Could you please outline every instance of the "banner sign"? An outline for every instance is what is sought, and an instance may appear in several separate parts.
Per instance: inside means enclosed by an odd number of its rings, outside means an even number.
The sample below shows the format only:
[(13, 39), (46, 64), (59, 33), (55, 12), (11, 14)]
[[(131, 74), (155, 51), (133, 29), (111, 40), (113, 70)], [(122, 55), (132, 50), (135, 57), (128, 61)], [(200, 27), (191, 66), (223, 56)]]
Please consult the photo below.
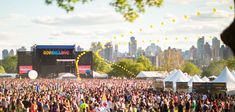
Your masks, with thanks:
[(85, 74), (83, 73), (86, 73), (86, 71), (91, 70), (91, 66), (89, 65), (80, 65), (79, 67), (78, 65), (79, 73)]
[(19, 66), (19, 72), (20, 74), (27, 73), (31, 70), (32, 70), (33, 67), (31, 66)]
[(43, 53), (43, 55), (70, 55), (70, 54), (69, 50), (57, 51), (51, 51), (45, 50), (41, 53)]
[(165, 84), (165, 88), (173, 88), (173, 82), (166, 81)]

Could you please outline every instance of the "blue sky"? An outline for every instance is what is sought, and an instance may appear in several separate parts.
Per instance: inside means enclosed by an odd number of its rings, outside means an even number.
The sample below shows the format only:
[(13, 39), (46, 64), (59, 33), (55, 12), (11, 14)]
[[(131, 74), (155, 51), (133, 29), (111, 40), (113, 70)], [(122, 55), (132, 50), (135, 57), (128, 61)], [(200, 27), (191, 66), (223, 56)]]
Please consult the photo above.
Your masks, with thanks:
[[(120, 13), (115, 12), (114, 7), (109, 5), (109, 0), (94, 0), (94, 1), (84, 5), (78, 4), (75, 7), (75, 11), (67, 14), (63, 9), (59, 8), (54, 4), (49, 6), (44, 3), (44, 0), (1, 0), (0, 5), (0, 50), (5, 48), (10, 49), (16, 49), (24, 45), (28, 49), (35, 44), (74, 44), (79, 45), (88, 50), (91, 42), (100, 41), (104, 43), (110, 41), (114, 43), (120, 43), (119, 51), (127, 51), (127, 43), (132, 35), (136, 37), (138, 42), (138, 46), (144, 48), (148, 45), (153, 42), (155, 43), (164, 49), (169, 46), (179, 48), (184, 50), (189, 49), (192, 45), (196, 45), (196, 41), (199, 36), (205, 35), (207, 41), (211, 43), (211, 37), (219, 37), (219, 35), (224, 28), (230, 24), (234, 16), (233, 11), (228, 7), (233, 6), (232, 0), (165, 0), (163, 5), (159, 8), (147, 8), (146, 13), (142, 15), (133, 23), (126, 22)], [(185, 20), (184, 17), (188, 15), (189, 19)], [(213, 8), (216, 8), (216, 12), (213, 14)], [(173, 18), (177, 22), (171, 22)], [(200, 12), (200, 16), (195, 15)], [(162, 27), (161, 22), (165, 22)], [(150, 24), (155, 27), (150, 28)], [(133, 35), (129, 33), (133, 31)]]

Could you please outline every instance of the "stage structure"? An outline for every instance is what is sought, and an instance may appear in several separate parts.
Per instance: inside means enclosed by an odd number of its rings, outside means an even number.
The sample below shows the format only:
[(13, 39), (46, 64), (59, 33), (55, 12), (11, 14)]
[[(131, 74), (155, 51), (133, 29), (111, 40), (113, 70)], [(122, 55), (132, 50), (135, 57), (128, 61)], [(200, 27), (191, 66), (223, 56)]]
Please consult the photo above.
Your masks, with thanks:
[(32, 51), (19, 51), (17, 52), (18, 58), (18, 69), (19, 75), (23, 77), (32, 69), (37, 71), (39, 75), (39, 77), (46, 78), (51, 78), (58, 77), (58, 74), (62, 73), (66, 73), (79, 74), (81, 78), (85, 78), (89, 77), (90, 79), (93, 75), (92, 74), (92, 52), (90, 51), (86, 52), (79, 60), (78, 67), (76, 67), (77, 57), (79, 55), (84, 52), (82, 51), (76, 51), (75, 49), (75, 45), (37, 45), (33, 47)]

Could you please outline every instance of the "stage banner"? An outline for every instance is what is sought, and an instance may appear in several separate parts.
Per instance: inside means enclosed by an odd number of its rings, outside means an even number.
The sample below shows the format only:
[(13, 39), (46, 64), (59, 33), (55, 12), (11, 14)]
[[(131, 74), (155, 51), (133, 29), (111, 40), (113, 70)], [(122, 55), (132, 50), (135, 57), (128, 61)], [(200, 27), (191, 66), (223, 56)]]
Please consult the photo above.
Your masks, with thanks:
[(31, 66), (19, 66), (19, 73), (22, 74), (27, 73), (31, 70), (32, 70), (33, 67)]
[(78, 67), (80, 75), (81, 74), (85, 74), (86, 72), (86, 71), (90, 70), (91, 72), (91, 66), (89, 65), (81, 65), (79, 66)]

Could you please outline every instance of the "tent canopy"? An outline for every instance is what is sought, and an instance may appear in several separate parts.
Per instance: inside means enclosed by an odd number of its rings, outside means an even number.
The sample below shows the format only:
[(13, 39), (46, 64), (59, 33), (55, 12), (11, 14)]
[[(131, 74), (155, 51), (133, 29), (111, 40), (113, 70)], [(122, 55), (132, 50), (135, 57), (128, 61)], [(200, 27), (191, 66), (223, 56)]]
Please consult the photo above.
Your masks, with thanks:
[(63, 73), (59, 74), (58, 80), (59, 79), (66, 79), (64, 78), (69, 79), (73, 79), (77, 78), (74, 74), (68, 73)]
[(227, 67), (225, 67), (223, 71), (221, 73), (213, 82), (225, 82), (227, 87), (228, 92), (230, 90), (235, 90), (235, 86), (234, 88), (235, 82), (235, 78), (234, 77)]
[(179, 70), (169, 79), (164, 81), (180, 82), (188, 82), (190, 79), (180, 70)]
[(170, 72), (168, 76), (164, 79), (164, 81), (168, 81), (177, 71), (175, 68), (174, 70)]
[(93, 78), (107, 78), (108, 76), (108, 74), (103, 74), (93, 71)]
[(195, 75), (189, 80), (188, 85), (191, 86), (192, 86), (192, 83), (195, 82), (204, 82), (198, 77), (200, 76)]
[(204, 82), (210, 82), (209, 77), (208, 79), (205, 75), (201, 80)]
[(158, 77), (161, 78), (166, 76), (164, 74), (159, 72), (160, 71), (142, 71), (135, 77), (140, 78), (156, 78)]

